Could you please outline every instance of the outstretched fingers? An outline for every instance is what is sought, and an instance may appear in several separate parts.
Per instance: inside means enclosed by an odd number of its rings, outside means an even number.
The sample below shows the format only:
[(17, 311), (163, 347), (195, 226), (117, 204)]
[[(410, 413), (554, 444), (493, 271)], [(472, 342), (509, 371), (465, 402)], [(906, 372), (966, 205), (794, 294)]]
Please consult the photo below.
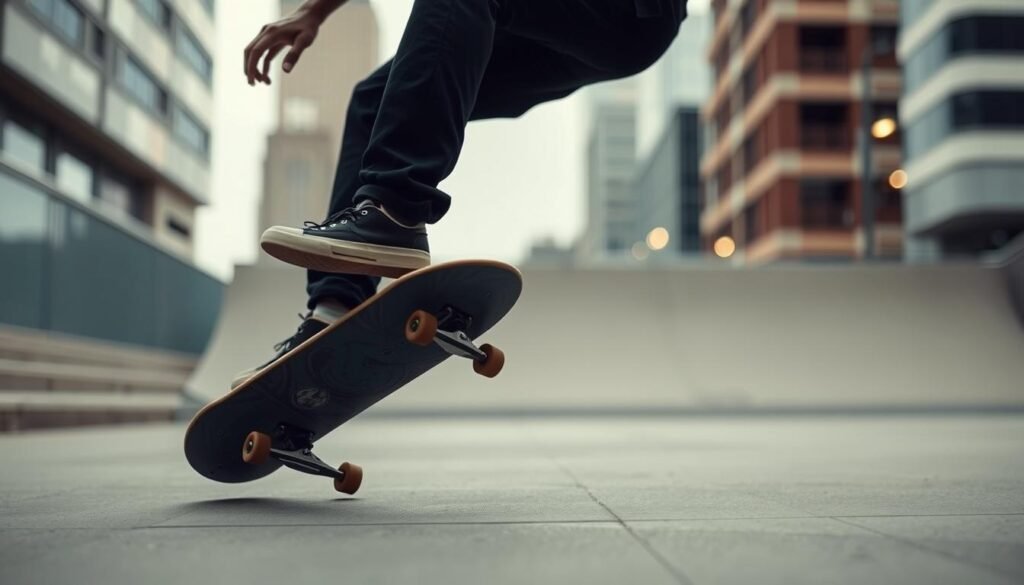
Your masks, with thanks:
[(292, 44), (292, 47), (285, 57), (282, 68), (286, 72), (290, 72), (297, 63), (303, 52), (312, 44), (315, 39), (315, 34), (307, 32), (303, 32), (296, 36)]
[(271, 85), (271, 80), (269, 74), (270, 67), (273, 61), (276, 57), (287, 45), (286, 43), (280, 43), (270, 48), (263, 60), (262, 71), (257, 77), (257, 80)]
[(288, 44), (286, 39), (282, 39), (280, 34), (276, 26), (272, 25), (266, 27), (261, 32), (245, 50), (245, 74), (250, 85), (254, 85), (255, 81), (265, 81), (260, 71), (260, 63), (261, 59), (268, 51), (272, 51), (277, 46), (283, 46)]
[(243, 54), (243, 73), (248, 79), (249, 84), (253, 86), (253, 77), (250, 73), (250, 65), (253, 55), (254, 49), (258, 42), (263, 38), (269, 26), (265, 25), (260, 30), (260, 31), (245, 48)]

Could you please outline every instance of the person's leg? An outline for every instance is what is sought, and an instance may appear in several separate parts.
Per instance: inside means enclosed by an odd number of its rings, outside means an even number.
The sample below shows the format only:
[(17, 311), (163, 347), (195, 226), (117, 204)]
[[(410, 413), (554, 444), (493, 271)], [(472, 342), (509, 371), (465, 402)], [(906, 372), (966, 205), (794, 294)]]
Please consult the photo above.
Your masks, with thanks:
[(357, 199), (370, 198), (408, 222), (437, 222), (449, 208), (450, 198), (435, 187), (453, 170), (462, 146), (465, 128), (475, 103), (478, 89), (489, 61), (501, 6), (512, 0), (416, 0), (392, 65), (390, 78), (383, 94), (378, 117), (364, 156)]
[[(454, 168), (463, 143), (465, 124), (472, 119), (517, 115), (534, 104), (561, 97), (588, 83), (632, 75), (653, 63), (671, 43), (685, 14), (685, 0), (417, 0), (393, 64), (363, 163), (356, 199), (369, 198), (411, 222), (436, 223), (450, 207), (450, 198), (436, 187)], [(501, 53), (496, 58), (492, 53), (497, 38)]]
[[(331, 216), (353, 205), (353, 197), (359, 185), (359, 172), (372, 129), (376, 120), (381, 99), (390, 71), (390, 60), (365, 79), (355, 85), (348, 107), (340, 152), (327, 217)], [(364, 275), (331, 273), (308, 269), (307, 278), (308, 308), (313, 309), (322, 299), (332, 299), (350, 308), (358, 305), (374, 294), (380, 281), (380, 277)]]

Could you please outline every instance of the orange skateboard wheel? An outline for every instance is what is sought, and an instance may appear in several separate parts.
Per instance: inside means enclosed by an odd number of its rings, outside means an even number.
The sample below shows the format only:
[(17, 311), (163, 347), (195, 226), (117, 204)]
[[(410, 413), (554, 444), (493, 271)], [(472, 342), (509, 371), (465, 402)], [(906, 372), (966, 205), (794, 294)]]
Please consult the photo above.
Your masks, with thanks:
[(253, 431), (247, 436), (242, 449), (242, 458), (246, 463), (255, 464), (261, 464), (267, 461), (269, 457), (272, 443), (270, 436), (256, 431)]
[(337, 491), (351, 495), (357, 492), (361, 484), (362, 478), (362, 467), (345, 461), (338, 469), (345, 475), (342, 479), (334, 479), (334, 486)]
[(411, 343), (422, 346), (428, 346), (433, 342), (438, 326), (437, 318), (433, 315), (423, 310), (415, 310), (409, 317), (406, 322), (405, 333), (406, 339)]
[(503, 368), (505, 361), (504, 353), (499, 349), (489, 344), (484, 344), (479, 348), (488, 356), (482, 361), (473, 360), (473, 367), (475, 372), (486, 377), (493, 378), (499, 374)]

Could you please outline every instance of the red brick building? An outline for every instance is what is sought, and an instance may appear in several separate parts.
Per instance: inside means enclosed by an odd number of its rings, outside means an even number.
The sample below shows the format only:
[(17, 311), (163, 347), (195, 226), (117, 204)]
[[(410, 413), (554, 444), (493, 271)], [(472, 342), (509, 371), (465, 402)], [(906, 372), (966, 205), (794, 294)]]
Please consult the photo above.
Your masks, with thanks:
[[(713, 0), (714, 31), (708, 51), (715, 77), (713, 92), (703, 109), (707, 140), (701, 167), (702, 187), (701, 231), (704, 249), (711, 249), (717, 239), (726, 235), (736, 241), (738, 261), (753, 264), (785, 259), (854, 259), (864, 255), (862, 167), (858, 147), (858, 129), (861, 123), (864, 80), (862, 64), (870, 58), (871, 121), (897, 119), (896, 107), (901, 91), (901, 74), (895, 55), (899, 5), (898, 0)], [(876, 203), (875, 248), (878, 257), (900, 257), (902, 244), (899, 190), (890, 186), (889, 175), (900, 166), (900, 133), (898, 127), (887, 129), (880, 125), (872, 147), (873, 182)]]

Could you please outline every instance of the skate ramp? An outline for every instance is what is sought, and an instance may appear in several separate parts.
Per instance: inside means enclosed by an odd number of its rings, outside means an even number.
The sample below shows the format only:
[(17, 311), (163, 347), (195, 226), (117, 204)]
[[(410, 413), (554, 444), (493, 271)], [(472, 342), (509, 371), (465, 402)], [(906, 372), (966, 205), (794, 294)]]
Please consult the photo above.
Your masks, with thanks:
[[(372, 409), (378, 414), (642, 411), (879, 410), (1024, 408), (1024, 329), (1015, 318), (1003, 271), (978, 265), (928, 266), (783, 266), (744, 270), (706, 268), (642, 271), (623, 269), (525, 271), (523, 299), (483, 340), (504, 348), (508, 359), (504, 373), (491, 380), (475, 376), (468, 361), (453, 358)], [(267, 358), (272, 344), (293, 332), (302, 303), (302, 271), (268, 273), (262, 268), (241, 270), (227, 292), (222, 319), (192, 387), (207, 400), (219, 394), (235, 372)]]
[(224, 394), (237, 373), (264, 363), (274, 355), (273, 346), (293, 334), (301, 321), (298, 314), (306, 312), (305, 270), (281, 263), (267, 264), (236, 266), (233, 279), (226, 289), (219, 319), (207, 348), (194, 373), (186, 385), (187, 399), (192, 406), (198, 406)]

